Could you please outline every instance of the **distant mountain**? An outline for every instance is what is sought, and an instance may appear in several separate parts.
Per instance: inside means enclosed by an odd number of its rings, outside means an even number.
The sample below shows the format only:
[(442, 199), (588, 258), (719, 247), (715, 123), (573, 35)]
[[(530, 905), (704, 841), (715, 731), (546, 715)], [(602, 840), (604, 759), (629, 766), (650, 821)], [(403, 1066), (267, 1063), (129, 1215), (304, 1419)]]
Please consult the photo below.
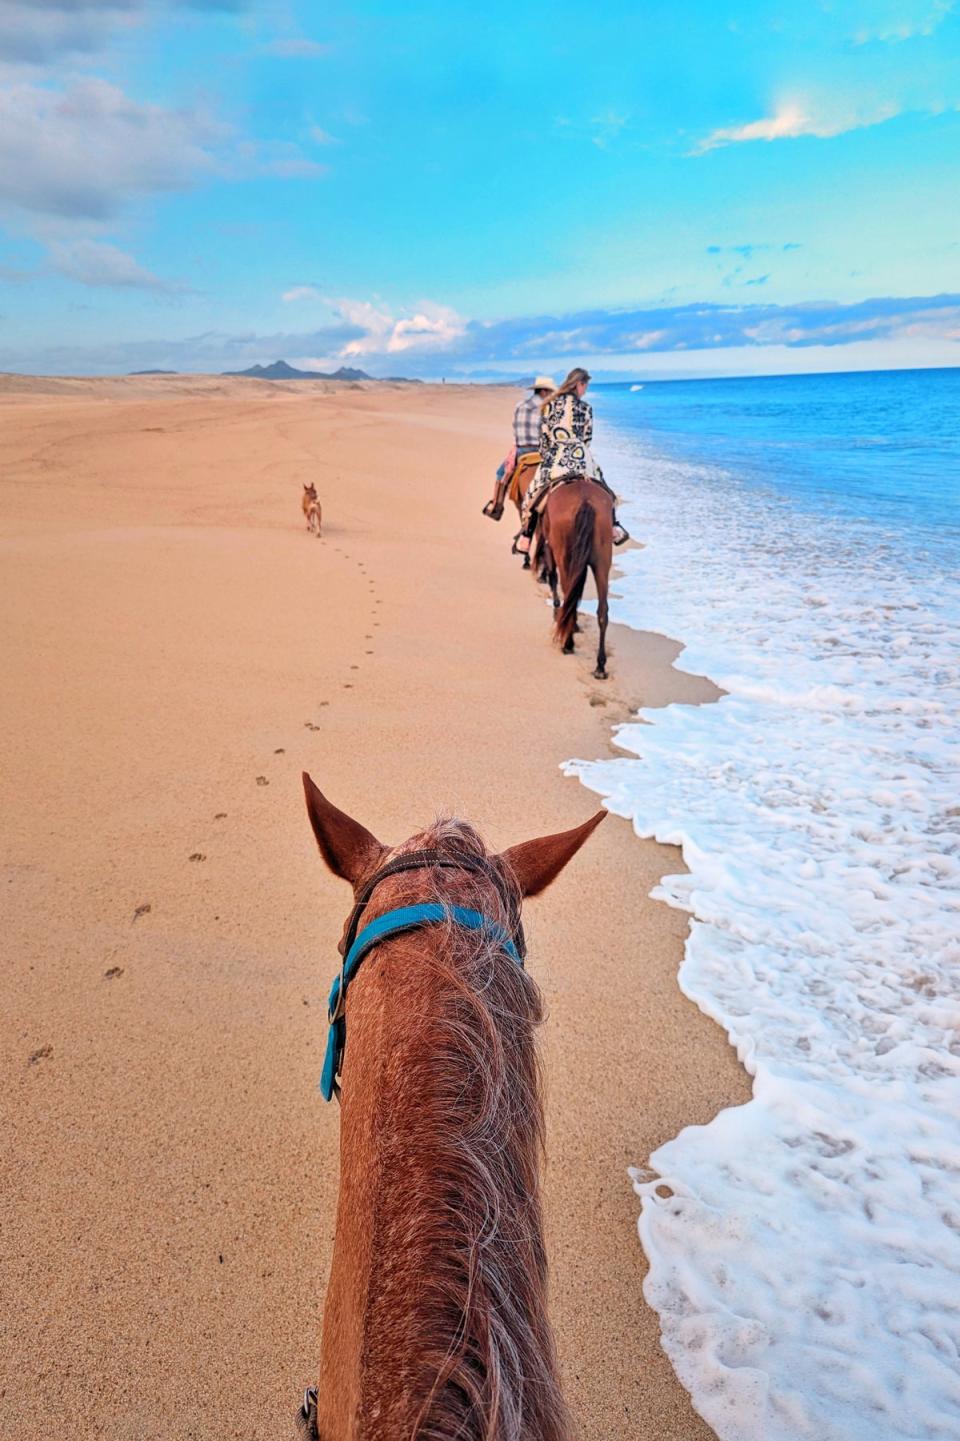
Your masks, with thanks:
[(180, 373), (174, 370), (151, 368), (129, 372), (129, 375), (134, 376), (157, 375), (172, 375)]
[(511, 388), (530, 389), (535, 377), (533, 373), (522, 375), (505, 375), (501, 372), (477, 369), (467, 372), (447, 374), (447, 383), (462, 384), (480, 384), (488, 386)]
[(267, 366), (255, 365), (245, 370), (222, 372), (226, 375), (250, 377), (266, 380), (299, 380), (303, 379), (347, 381), (367, 381), (375, 379), (360, 369), (341, 367), (334, 373), (300, 370), (293, 367), (283, 360), (278, 360)]

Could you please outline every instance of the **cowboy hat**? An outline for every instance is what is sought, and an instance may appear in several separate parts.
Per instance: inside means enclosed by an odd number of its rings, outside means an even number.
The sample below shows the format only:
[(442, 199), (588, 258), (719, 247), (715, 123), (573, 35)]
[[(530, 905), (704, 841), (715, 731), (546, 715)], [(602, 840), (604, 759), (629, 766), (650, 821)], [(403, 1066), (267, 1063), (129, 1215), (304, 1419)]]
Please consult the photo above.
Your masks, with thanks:
[(556, 382), (549, 377), (542, 375), (537, 375), (534, 379), (530, 387), (534, 391), (542, 389), (553, 391), (557, 389)]

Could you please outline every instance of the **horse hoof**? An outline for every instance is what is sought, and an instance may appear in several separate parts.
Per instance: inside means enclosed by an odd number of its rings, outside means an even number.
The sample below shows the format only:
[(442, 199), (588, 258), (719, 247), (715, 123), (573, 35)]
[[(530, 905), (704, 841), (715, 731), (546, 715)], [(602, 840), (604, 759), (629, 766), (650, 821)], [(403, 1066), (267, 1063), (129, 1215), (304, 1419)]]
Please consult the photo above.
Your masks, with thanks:
[(564, 654), (574, 654), (574, 644), (572, 639), (564, 644), (562, 652)]
[(593, 673), (594, 678), (599, 679), (607, 679), (608, 675), (606, 669), (598, 666)]
[(529, 555), (525, 555), (523, 562), (522, 569), (527, 570), (531, 569), (531, 563), (529, 557)]

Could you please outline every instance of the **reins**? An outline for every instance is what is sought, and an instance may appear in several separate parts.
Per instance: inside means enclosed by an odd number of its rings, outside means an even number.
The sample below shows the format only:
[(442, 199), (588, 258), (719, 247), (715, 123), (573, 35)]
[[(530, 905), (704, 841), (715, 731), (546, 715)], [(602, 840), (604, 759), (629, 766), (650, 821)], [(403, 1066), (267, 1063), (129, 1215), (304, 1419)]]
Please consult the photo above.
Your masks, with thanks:
[[(464, 929), (478, 932), (495, 941), (522, 968), (525, 954), (525, 944), (518, 903), (495, 868), (485, 858), (462, 853), (453, 855), (433, 850), (421, 850), (400, 856), (380, 868), (365, 884), (353, 907), (339, 950), (343, 959), (339, 972), (332, 984), (328, 1005), (328, 1037), (320, 1088), (325, 1099), (340, 1098), (339, 1076), (346, 1041), (345, 1006), (348, 986), (366, 955), (389, 937), (430, 925), (452, 923)], [(358, 933), (361, 918), (374, 892), (382, 881), (395, 874), (433, 868), (460, 869), (482, 874), (494, 885), (510, 919), (509, 931), (479, 911), (445, 902), (427, 902), (394, 908), (380, 916)]]

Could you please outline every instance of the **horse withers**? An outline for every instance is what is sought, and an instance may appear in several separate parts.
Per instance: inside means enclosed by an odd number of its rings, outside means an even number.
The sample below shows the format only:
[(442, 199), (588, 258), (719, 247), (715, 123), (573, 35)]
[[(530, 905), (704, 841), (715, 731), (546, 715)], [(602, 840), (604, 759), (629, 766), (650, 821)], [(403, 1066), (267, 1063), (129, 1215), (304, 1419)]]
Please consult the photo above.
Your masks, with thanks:
[(302, 508), (308, 530), (313, 532), (319, 537), (321, 533), (322, 512), (315, 485), (312, 483), (303, 485)]
[(608, 619), (608, 594), (613, 545), (613, 497), (605, 487), (585, 478), (558, 484), (549, 492), (539, 523), (538, 572), (550, 586), (555, 615), (555, 637), (565, 653), (573, 653), (578, 611), (589, 571), (593, 572), (597, 595), (598, 650), (593, 675), (599, 679), (607, 679), (605, 642)]
[(523, 968), (522, 899), (539, 893), (556, 877), (607, 813), (601, 812), (579, 827), (490, 854), (472, 826), (445, 819), (392, 850), (331, 804), (304, 774), (308, 815), (325, 864), (353, 887), (355, 902), (340, 943), (343, 966), (334, 986), (324, 1092), (341, 1080), (340, 1186), (333, 1257), (324, 1313), (319, 1385), (305, 1400), (301, 1429), (325, 1441), (571, 1441), (572, 1427), (562, 1397), (546, 1303), (546, 1266), (540, 1194), (544, 1120), (535, 1030), (542, 1017), (541, 993)]

